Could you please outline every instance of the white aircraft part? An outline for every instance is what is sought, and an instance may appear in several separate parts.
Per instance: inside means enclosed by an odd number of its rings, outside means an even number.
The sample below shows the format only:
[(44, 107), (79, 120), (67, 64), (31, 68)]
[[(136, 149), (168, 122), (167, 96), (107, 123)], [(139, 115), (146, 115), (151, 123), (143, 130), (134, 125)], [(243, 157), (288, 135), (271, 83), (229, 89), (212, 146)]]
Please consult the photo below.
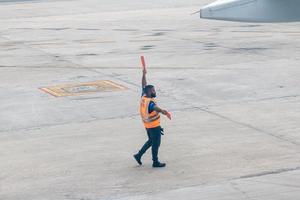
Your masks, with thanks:
[(256, 22), (291, 22), (300, 21), (300, 0), (219, 0), (215, 2), (204, 7), (200, 11), (200, 17), (202, 18), (233, 21)]

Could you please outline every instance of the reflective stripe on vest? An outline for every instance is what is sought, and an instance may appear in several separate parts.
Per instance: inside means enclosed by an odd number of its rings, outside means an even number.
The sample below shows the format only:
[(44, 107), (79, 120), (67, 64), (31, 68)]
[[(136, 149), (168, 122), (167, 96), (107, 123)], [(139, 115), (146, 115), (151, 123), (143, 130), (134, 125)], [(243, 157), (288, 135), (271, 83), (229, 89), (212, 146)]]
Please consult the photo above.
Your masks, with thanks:
[(160, 114), (156, 111), (152, 111), (149, 115), (148, 108), (150, 103), (152, 100), (155, 104), (156, 102), (153, 98), (149, 98), (144, 96), (141, 98), (140, 111), (140, 112), (142, 120), (143, 121), (146, 128), (153, 128), (159, 126), (160, 126)]

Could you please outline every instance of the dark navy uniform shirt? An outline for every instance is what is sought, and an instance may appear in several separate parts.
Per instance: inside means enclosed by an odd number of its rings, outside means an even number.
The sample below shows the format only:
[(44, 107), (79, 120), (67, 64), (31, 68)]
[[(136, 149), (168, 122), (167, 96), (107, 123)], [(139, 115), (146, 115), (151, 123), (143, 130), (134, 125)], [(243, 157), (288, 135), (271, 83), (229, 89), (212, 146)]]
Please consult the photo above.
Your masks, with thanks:
[[(150, 113), (154, 111), (154, 108), (156, 104), (152, 101), (150, 101), (148, 108), (148, 113)], [(145, 91), (143, 87), (142, 90), (142, 95), (141, 95), (142, 97), (145, 93)]]

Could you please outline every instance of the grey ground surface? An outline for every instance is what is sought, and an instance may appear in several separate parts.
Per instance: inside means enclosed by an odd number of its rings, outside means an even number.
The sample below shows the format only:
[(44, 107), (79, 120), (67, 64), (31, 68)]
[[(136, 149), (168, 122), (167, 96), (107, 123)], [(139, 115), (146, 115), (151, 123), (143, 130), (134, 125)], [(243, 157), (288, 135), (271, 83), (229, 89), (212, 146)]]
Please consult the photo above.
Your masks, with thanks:
[[(300, 65), (300, 24), (251, 24), (208, 21), (191, 14), (211, 0), (166, 0), (162, 1), (130, 0), (118, 1), (90, 0), (46, 1), (1, 1), (0, 8), (0, 200), (164, 200), (168, 199), (177, 200), (297, 200), (300, 195)], [(157, 87), (159, 104), (173, 113), (173, 121), (163, 119), (162, 123), (166, 130), (160, 151), (160, 159), (168, 163), (166, 169), (152, 169), (150, 152), (143, 157), (144, 166), (138, 167), (132, 157), (146, 139), (146, 134), (138, 114), (141, 72), (139, 57), (144, 54), (148, 64), (148, 81)], [(67, 97), (54, 97), (40, 90), (41, 87), (63, 84), (91, 82), (97, 80), (110, 80), (129, 88), (128, 90)]]

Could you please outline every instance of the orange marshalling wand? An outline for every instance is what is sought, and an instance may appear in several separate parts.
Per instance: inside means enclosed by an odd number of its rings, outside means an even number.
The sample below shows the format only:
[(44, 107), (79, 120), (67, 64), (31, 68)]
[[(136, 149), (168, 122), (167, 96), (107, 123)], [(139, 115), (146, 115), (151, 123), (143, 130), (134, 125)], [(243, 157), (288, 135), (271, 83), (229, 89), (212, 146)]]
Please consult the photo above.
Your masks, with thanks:
[(146, 69), (146, 65), (145, 61), (144, 56), (141, 56), (141, 60), (142, 66), (144, 70)]

